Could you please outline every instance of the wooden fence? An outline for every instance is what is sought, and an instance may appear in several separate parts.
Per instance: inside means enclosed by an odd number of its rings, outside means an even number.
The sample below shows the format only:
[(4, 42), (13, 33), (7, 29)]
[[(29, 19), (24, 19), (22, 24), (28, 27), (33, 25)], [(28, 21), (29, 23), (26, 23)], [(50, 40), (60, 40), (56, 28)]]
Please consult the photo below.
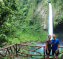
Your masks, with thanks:
[[(45, 46), (35, 46), (36, 45), (18, 44), (17, 42), (16, 44), (13, 44), (6, 47), (5, 48), (0, 48), (0, 59), (2, 59), (2, 57), (6, 57), (6, 59), (14, 59), (15, 56), (17, 57), (17, 56), (23, 56), (24, 57), (38, 58), (41, 59), (42, 58), (45, 59), (46, 56), (45, 50), (46, 51), (46, 47)], [(60, 54), (63, 53), (63, 49), (62, 48), (63, 48), (63, 46), (58, 47), (61, 48)], [(39, 50), (40, 48), (43, 48), (43, 51), (41, 52), (36, 51)], [(33, 50), (31, 50), (31, 47), (34, 47), (34, 49)], [(31, 51), (31, 52), (35, 52), (32, 54), (29, 53)], [(43, 52), (43, 53), (42, 53)], [(35, 54), (34, 54), (35, 53)]]

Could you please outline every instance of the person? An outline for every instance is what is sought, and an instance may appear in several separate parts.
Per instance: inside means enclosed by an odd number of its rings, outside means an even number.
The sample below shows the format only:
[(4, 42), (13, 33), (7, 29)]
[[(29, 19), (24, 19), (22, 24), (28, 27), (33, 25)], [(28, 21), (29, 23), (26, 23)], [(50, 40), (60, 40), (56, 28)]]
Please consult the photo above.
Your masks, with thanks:
[(55, 34), (53, 34), (53, 39), (51, 40), (52, 46), (52, 53), (53, 59), (55, 59), (54, 53), (55, 55), (56, 53), (56, 59), (58, 58), (59, 52), (59, 40), (57, 39)]
[(51, 50), (51, 39), (50, 41), (51, 37), (51, 34), (50, 36), (49, 34), (48, 39), (46, 43), (46, 59), (49, 59), (49, 57)]

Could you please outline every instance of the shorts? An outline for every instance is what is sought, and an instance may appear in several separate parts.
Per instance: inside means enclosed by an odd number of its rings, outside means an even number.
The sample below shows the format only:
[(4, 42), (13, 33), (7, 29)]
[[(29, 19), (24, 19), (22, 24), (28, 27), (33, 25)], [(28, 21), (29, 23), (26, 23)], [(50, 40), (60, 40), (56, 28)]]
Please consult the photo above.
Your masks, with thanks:
[(59, 54), (59, 49), (57, 53), (55, 52), (57, 51), (52, 51), (52, 55), (56, 54), (54, 55), (58, 56)]
[(51, 50), (47, 50), (50, 52), (48, 54), (46, 49), (46, 55), (50, 55)]

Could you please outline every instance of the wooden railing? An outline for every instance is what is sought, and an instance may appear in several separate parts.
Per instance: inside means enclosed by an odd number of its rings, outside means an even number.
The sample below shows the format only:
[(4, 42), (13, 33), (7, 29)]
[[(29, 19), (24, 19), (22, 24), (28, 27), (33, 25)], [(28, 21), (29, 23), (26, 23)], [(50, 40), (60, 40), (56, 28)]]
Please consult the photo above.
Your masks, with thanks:
[[(17, 57), (17, 56), (23, 56), (23, 57), (31, 57), (31, 58), (42, 58), (45, 59), (46, 54), (45, 54), (46, 48), (45, 46), (34, 46), (34, 45), (27, 45), (27, 44), (18, 44), (17, 42), (16, 44), (13, 44), (6, 47), (4, 48), (0, 48), (0, 59), (2, 59), (2, 57), (6, 57), (7, 59), (13, 59), (15, 55)], [(43, 51), (41, 52), (36, 51), (39, 50), (40, 48), (43, 48)], [(33, 53), (33, 54), (31, 54), (29, 53), (30, 50), (31, 52), (35, 52), (36, 54)], [(60, 51), (60, 54), (63, 53), (63, 49), (62, 49), (62, 51)], [(30, 48), (33, 47), (35, 49), (31, 50)], [(60, 46), (59, 48), (63, 48), (63, 46)], [(43, 52), (43, 53), (42, 53)]]
[(16, 46), (17, 48), (17, 44), (13, 44), (11, 45), (10, 45), (4, 48), (0, 48), (0, 59), (2, 59), (2, 57), (7, 57), (7, 59), (11, 59), (15, 57), (13, 56), (16, 56), (17, 50)]

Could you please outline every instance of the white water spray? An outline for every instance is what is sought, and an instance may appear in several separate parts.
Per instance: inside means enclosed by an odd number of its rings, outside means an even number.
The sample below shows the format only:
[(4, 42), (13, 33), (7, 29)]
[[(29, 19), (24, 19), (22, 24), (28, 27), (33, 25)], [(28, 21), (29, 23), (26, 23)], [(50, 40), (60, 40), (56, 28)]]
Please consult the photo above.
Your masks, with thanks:
[(50, 2), (49, 5), (49, 26), (48, 31), (49, 35), (53, 36), (53, 17), (52, 10), (52, 6)]

